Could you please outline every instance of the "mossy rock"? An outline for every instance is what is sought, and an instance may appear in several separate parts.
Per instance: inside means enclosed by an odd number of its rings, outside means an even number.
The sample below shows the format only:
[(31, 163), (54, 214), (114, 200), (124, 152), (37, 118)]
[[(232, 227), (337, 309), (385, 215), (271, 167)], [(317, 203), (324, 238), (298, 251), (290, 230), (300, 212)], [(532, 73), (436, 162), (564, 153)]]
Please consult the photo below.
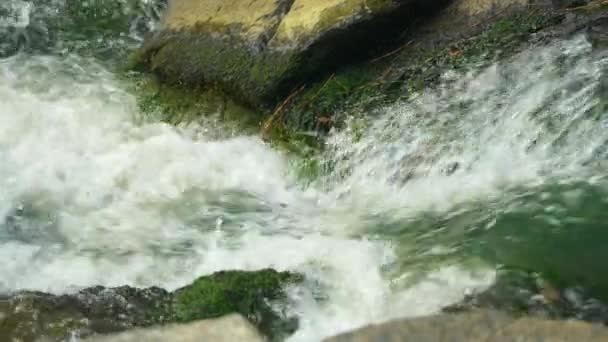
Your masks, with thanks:
[(339, 65), (351, 62), (367, 54), (383, 40), (390, 39), (413, 22), (413, 18), (441, 6), (446, 1), (440, 0), (306, 0), (255, 0), (245, 7), (240, 0), (185, 0), (172, 2), (166, 12), (163, 28), (148, 39), (132, 59), (133, 67), (151, 71), (159, 75), (167, 82), (214, 86), (245, 104), (258, 108), (270, 108), (286, 97), (299, 85), (319, 78)]
[(92, 333), (110, 333), (120, 331), (139, 326), (147, 326), (165, 322), (170, 316), (170, 294), (166, 291), (157, 288), (141, 289), (126, 287), (114, 288), (94, 287), (84, 289), (73, 295), (62, 295), (58, 296), (39, 292), (22, 292), (9, 296), (0, 296), (0, 313), (5, 317), (0, 322), (0, 340), (5, 341), (19, 340), (24, 341), (33, 341), (39, 338), (44, 337), (54, 340), (61, 340), (73, 331), (85, 336)]
[(445, 37), (439, 32), (451, 18), (438, 18), (431, 30), (436, 33), (414, 34), (406, 42), (387, 54), (358, 63), (344, 66), (328, 77), (310, 85), (296, 97), (285, 111), (285, 126), (305, 131), (325, 132), (334, 127), (342, 128), (345, 118), (354, 116), (366, 120), (374, 110), (394, 101), (406, 99), (427, 88), (435, 86), (439, 81), (442, 74), (449, 70), (463, 71), (470, 67), (493, 63), (497, 60), (509, 57), (533, 43), (529, 40), (533, 34), (559, 26), (564, 17), (563, 13), (545, 8), (529, 8), (525, 7), (506, 12), (500, 12), (485, 25), (478, 25), (474, 31), (468, 32), (468, 26), (452, 28), (455, 32), (462, 31), (462, 36)]
[(99, 286), (85, 289), (73, 294), (59, 295), (37, 292), (21, 292), (13, 294), (0, 295), (0, 341), (11, 341), (16, 340), (27, 342), (45, 338), (55, 341), (60, 341), (74, 333), (82, 337), (119, 332), (134, 328), (187, 322), (219, 317), (232, 313), (239, 313), (244, 316), (262, 332), (272, 340), (282, 339), (295, 331), (298, 326), (297, 317), (288, 316), (285, 310), (287, 299), (285, 287), (303, 282), (303, 277), (298, 274), (265, 269), (257, 271), (224, 271), (199, 278), (192, 284), (172, 292), (157, 288), (140, 289), (127, 286), (115, 288), (107, 288)]
[(287, 272), (280, 272), (270, 269), (266, 269), (254, 273), (241, 271), (220, 272), (210, 276), (200, 278), (192, 284), (175, 292), (173, 308), (177, 321), (184, 322), (208, 318), (219, 317), (226, 314), (236, 312), (241, 314), (249, 320), (266, 335), (275, 338), (293, 333), (297, 328), (297, 319), (276, 312), (272, 307), (272, 301), (285, 301), (286, 297), (283, 287), (300, 282), (304, 279), (299, 275)]
[(490, 309), (508, 313), (515, 316), (532, 316), (555, 319), (576, 319), (591, 322), (599, 322), (604, 323), (608, 322), (608, 305), (594, 297), (585, 289), (578, 287), (562, 287), (544, 278), (539, 273), (522, 269), (505, 267), (498, 270), (494, 284), (487, 289), (480, 292), (467, 295), (461, 302), (446, 307), (442, 311), (451, 313), (471, 311), (479, 309)]
[(517, 341), (534, 342), (577, 342), (581, 341), (592, 342), (606, 341), (608, 337), (608, 327), (577, 321), (556, 321), (529, 317), (515, 318), (500, 312), (489, 310), (477, 310), (477, 311), (455, 314), (439, 314), (421, 317), (398, 319), (381, 324), (371, 325), (324, 340), (326, 342), (368, 342), (391, 341), (414, 341), (457, 342), (487, 341), (498, 342)]

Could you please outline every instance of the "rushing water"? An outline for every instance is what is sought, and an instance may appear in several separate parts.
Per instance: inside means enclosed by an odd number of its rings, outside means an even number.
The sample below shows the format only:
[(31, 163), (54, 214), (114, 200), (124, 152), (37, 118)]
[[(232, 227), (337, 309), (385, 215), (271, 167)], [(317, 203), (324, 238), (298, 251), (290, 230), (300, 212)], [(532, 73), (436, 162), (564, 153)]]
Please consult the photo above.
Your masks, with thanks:
[(543, 271), (601, 290), (608, 287), (604, 274), (607, 251), (608, 190), (605, 169), (608, 152), (608, 125), (600, 82), (608, 67), (608, 57), (594, 51), (582, 35), (530, 50), (503, 62), (464, 73), (446, 73), (440, 85), (409, 100), (368, 113), (369, 122), (332, 134), (323, 162), (330, 171), (311, 185), (300, 184), (291, 171), (288, 157), (272, 149), (256, 136), (206, 134), (223, 127), (207, 122), (180, 128), (157, 122), (141, 123), (139, 109), (127, 83), (107, 68), (115, 56), (105, 48), (123, 50), (135, 45), (153, 24), (157, 7), (149, 1), (106, 1), (123, 9), (120, 16), (96, 14), (94, 18), (114, 18), (113, 30), (105, 30), (107, 19), (74, 34), (69, 25), (82, 25), (82, 18), (64, 18), (75, 5), (69, 1), (11, 1), (0, 6), (0, 49), (6, 57), (0, 60), (0, 287), (0, 291), (32, 289), (61, 293), (92, 285), (162, 286), (172, 290), (214, 270), (271, 268), (304, 272), (310, 282), (291, 292), (291, 309), (301, 317), (301, 328), (291, 339), (295, 341), (314, 341), (337, 332), (394, 317), (432, 313), (493, 282), (496, 265), (505, 264)]

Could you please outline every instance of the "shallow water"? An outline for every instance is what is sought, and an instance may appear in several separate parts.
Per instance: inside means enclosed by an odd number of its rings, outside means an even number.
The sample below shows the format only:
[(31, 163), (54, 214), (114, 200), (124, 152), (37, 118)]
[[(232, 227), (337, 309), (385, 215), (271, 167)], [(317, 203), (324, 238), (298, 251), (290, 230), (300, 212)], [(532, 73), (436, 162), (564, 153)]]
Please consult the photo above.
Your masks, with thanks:
[(311, 185), (302, 184), (293, 174), (289, 157), (271, 148), (255, 135), (208, 134), (224, 128), (213, 119), (181, 128), (143, 119), (127, 81), (118, 77), (98, 48), (67, 45), (44, 53), (25, 47), (0, 61), (0, 259), (0, 291), (32, 289), (61, 293), (92, 285), (160, 286), (174, 290), (199, 276), (223, 269), (256, 269), (269, 267), (306, 273), (309, 282), (290, 291), (291, 309), (301, 317), (301, 328), (290, 340), (311, 341), (369, 323), (395, 317), (427, 314), (462, 299), (465, 293), (491, 285), (497, 265), (504, 264), (555, 273), (598, 290), (608, 289), (602, 278), (608, 202), (605, 163), (608, 134), (605, 109), (600, 106), (600, 81), (608, 67), (608, 58), (594, 51), (582, 35), (525, 52), (495, 65), (473, 68), (467, 73), (446, 73), (439, 86), (407, 100), (376, 110), (363, 130), (360, 124), (333, 134), (323, 159), (327, 172)]

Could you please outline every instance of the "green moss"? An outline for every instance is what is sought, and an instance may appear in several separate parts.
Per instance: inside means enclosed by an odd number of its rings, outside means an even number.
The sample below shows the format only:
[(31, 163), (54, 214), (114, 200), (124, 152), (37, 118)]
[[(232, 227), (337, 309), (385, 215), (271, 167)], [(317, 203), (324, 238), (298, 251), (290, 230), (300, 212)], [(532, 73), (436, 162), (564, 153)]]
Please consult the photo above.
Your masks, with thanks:
[(185, 89), (178, 85), (168, 84), (160, 82), (153, 76), (136, 73), (125, 74), (125, 80), (131, 86), (133, 94), (136, 96), (138, 107), (142, 116), (139, 120), (156, 120), (175, 125), (191, 123), (202, 117), (213, 115), (218, 115), (226, 124), (237, 126), (242, 132), (256, 132), (262, 118), (260, 114), (239, 105), (214, 89), (196, 87)]
[(200, 278), (190, 285), (175, 292), (174, 303), (174, 313), (177, 321), (183, 322), (216, 317), (231, 313), (239, 313), (250, 320), (264, 333), (272, 337), (283, 334), (293, 333), (298, 325), (291, 319), (281, 319), (271, 306), (271, 301), (286, 300), (285, 286), (303, 281), (302, 276), (288, 272), (279, 272), (269, 269), (252, 272), (240, 271), (229, 271), (219, 272), (212, 275)]
[(326, 127), (319, 124), (319, 118), (332, 118), (332, 126), (341, 127), (346, 116), (339, 115), (344, 113), (350, 116), (360, 113), (364, 116), (373, 108), (407, 97), (435, 84), (439, 81), (441, 74), (448, 70), (456, 70), (465, 69), (469, 66), (488, 63), (515, 53), (527, 42), (530, 34), (559, 23), (563, 15), (551, 12), (529, 11), (517, 13), (495, 22), (480, 34), (471, 38), (455, 42), (449, 46), (442, 44), (440, 48), (426, 48), (413, 44), (409, 48), (406, 44), (396, 53), (391, 53), (373, 60), (342, 68), (333, 75), (308, 87), (293, 103), (285, 117), (286, 126), (302, 130), (324, 131)]
[[(288, 103), (266, 137), (275, 147), (306, 157), (322, 146), (318, 139), (333, 128), (341, 128), (346, 117), (357, 115), (364, 118), (371, 109), (405, 98), (437, 83), (446, 70), (460, 70), (472, 65), (488, 63), (517, 52), (527, 41), (531, 33), (556, 24), (562, 20), (561, 14), (531, 10), (517, 13), (495, 22), (480, 34), (472, 38), (450, 43), (441, 43), (438, 48), (417, 44), (405, 45), (397, 51), (366, 62), (342, 67), (329, 77), (306, 85), (305, 89)], [(250, 46), (227, 44), (225, 40), (202, 35), (181, 34), (177, 36), (160, 37), (132, 56), (133, 65), (148, 64), (149, 69), (158, 71), (163, 81), (176, 89), (182, 89), (182, 85), (205, 84), (267, 114), (272, 110), (264, 105), (281, 103), (296, 86), (295, 80), (310, 80), (315, 71), (303, 66), (298, 54), (269, 50), (260, 55)], [(181, 93), (165, 89), (144, 92), (139, 101), (145, 112), (162, 105), (165, 115), (162, 119), (173, 124), (187, 120), (201, 110), (192, 110), (200, 99), (200, 91), (195, 87)], [(252, 116), (249, 127), (259, 127), (261, 116)], [(378, 0), (378, 6), (386, 6), (383, 0)], [(192, 102), (185, 97), (196, 98)], [(246, 114), (239, 119), (247, 119)]]
[(466, 68), (471, 65), (477, 65), (491, 62), (514, 54), (527, 42), (530, 35), (540, 30), (557, 24), (563, 20), (563, 16), (555, 13), (546, 13), (539, 11), (521, 12), (495, 22), (486, 30), (475, 37), (457, 42), (448, 47), (432, 50), (424, 50), (413, 57), (404, 58), (411, 66), (407, 68), (402, 77), (405, 83), (405, 89), (411, 94), (433, 85), (438, 81), (441, 74), (450, 69), (457, 70)]
[[(286, 126), (308, 131), (326, 132), (340, 122), (335, 121), (335, 114), (339, 112), (360, 104), (379, 95), (378, 88), (373, 84), (382, 70), (373, 65), (346, 67), (339, 70), (333, 75), (320, 82), (313, 84), (304, 91), (289, 108), (285, 117)], [(323, 120), (331, 120), (324, 124)]]
[(204, 85), (220, 90), (248, 107), (260, 109), (269, 103), (274, 103), (289, 92), (289, 79), (293, 79), (292, 73), (296, 70), (300, 62), (294, 52), (278, 51), (269, 51), (263, 54), (256, 50), (254, 46), (247, 45), (228, 36), (220, 38), (209, 35), (198, 35), (194, 33), (166, 33), (145, 44), (142, 48), (131, 55), (128, 64), (132, 69), (152, 71), (160, 75), (163, 81), (172, 84), (184, 84), (190, 86)]
[(284, 151), (296, 157), (304, 157), (304, 158), (313, 156), (321, 147), (320, 141), (316, 135), (312, 135), (302, 131), (297, 131), (281, 124), (278, 124), (274, 126), (266, 133), (265, 138), (271, 145), (273, 147), (279, 150)]
[(312, 183), (320, 177), (322, 173), (322, 164), (320, 160), (316, 158), (313, 157), (309, 158), (305, 158), (295, 159), (292, 163), (292, 168), (298, 180), (305, 186), (306, 186)]

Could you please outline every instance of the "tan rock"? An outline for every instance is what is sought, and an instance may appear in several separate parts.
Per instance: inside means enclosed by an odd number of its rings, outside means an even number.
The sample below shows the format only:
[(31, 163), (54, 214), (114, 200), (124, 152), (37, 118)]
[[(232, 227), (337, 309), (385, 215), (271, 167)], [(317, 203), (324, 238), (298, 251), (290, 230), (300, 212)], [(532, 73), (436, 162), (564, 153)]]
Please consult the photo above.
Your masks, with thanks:
[(325, 342), (459, 342), (578, 342), (584, 341), (589, 342), (608, 341), (608, 328), (602, 326), (576, 321), (552, 321), (533, 318), (513, 318), (501, 313), (492, 311), (477, 311), (468, 313), (454, 314), (446, 314), (417, 318), (396, 320), (382, 324), (365, 327), (358, 330), (327, 339)]
[(218, 319), (201, 321), (188, 324), (178, 325), (171, 325), (160, 327), (141, 329), (137, 329), (113, 335), (97, 336), (83, 340), (89, 342), (139, 342), (143, 341), (150, 342), (198, 342), (202, 341), (229, 342), (237, 341), (242, 342), (262, 342), (265, 340), (248, 321), (239, 315), (231, 315)]
[(454, 5), (457, 10), (461, 12), (469, 15), (474, 16), (493, 11), (498, 11), (503, 10), (511, 6), (524, 6), (529, 4), (531, 0), (456, 0)]
[(304, 81), (339, 65), (345, 64), (376, 44), (380, 35), (396, 36), (416, 15), (416, 6), (439, 7), (445, 0), (204, 0), (170, 0), (161, 29), (149, 38), (133, 59), (135, 65), (153, 72), (171, 82), (210, 85), (253, 107), (271, 106), (287, 96)]
[(308, 39), (324, 32), (353, 20), (353, 17), (367, 14), (372, 15), (377, 11), (389, 9), (393, 7), (393, 1), (389, 0), (295, 0), (289, 12), (282, 20), (276, 34), (275, 39), (280, 42)]
[(163, 20), (164, 28), (174, 30), (191, 30), (218, 31), (228, 30), (230, 26), (238, 27), (238, 33), (245, 39), (257, 39), (263, 33), (272, 29), (273, 25), (277, 25), (281, 17), (279, 12), (281, 5), (286, 1), (278, 0), (255, 0), (251, 1), (233, 0), (171, 0)]

